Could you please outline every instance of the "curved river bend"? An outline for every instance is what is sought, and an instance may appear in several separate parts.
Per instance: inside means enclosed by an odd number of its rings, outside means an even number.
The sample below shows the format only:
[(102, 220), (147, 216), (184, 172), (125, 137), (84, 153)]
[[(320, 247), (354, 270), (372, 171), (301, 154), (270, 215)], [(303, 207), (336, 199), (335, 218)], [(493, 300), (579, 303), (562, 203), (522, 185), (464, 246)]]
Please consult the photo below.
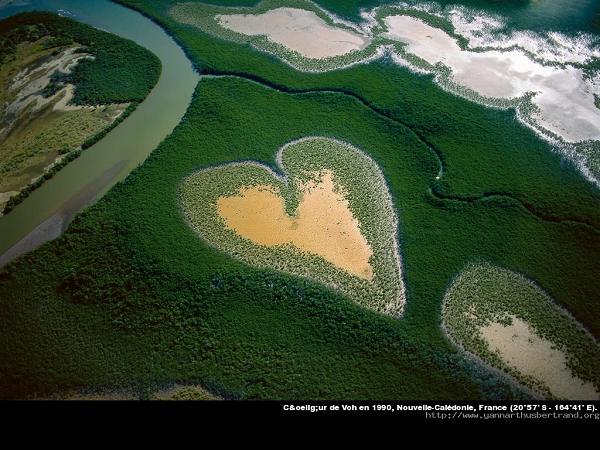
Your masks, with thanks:
[(122, 180), (147, 157), (176, 126), (187, 110), (199, 77), (182, 50), (159, 26), (137, 12), (107, 0), (34, 0), (30, 1), (18, 1), (18, 5), (0, 7), (0, 19), (23, 11), (36, 10), (52, 11), (134, 41), (157, 55), (162, 62), (162, 72), (157, 84), (148, 96), (131, 115), (96, 144), (84, 151), (79, 158), (69, 164), (31, 194), (28, 198), (0, 220), (0, 267), (16, 257), (39, 246), (44, 242), (59, 236), (66, 228), (74, 215), (106, 193), (116, 183)]

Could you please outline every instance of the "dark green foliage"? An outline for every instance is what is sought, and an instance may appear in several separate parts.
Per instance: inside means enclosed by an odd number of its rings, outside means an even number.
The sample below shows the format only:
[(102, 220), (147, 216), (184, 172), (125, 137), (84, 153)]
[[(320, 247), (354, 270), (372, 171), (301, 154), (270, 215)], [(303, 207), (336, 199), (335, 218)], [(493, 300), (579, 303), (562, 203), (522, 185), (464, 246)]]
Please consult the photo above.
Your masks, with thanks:
[[(600, 192), (590, 183), (584, 182), (580, 173), (569, 161), (560, 157), (551, 145), (541, 140), (531, 130), (515, 121), (515, 112), (489, 109), (450, 94), (433, 84), (429, 75), (416, 75), (388, 61), (379, 61), (342, 70), (317, 74), (300, 72), (282, 63), (273, 56), (259, 52), (250, 47), (214, 38), (193, 27), (181, 25), (170, 18), (168, 11), (174, 0), (117, 0), (121, 3), (140, 9), (166, 27), (184, 48), (200, 71), (211, 73), (236, 74), (262, 82), (287, 92), (301, 92), (309, 90), (334, 90), (350, 94), (382, 113), (402, 122), (427, 141), (441, 156), (446, 166), (444, 175), (437, 185), (438, 191), (450, 196), (478, 197), (486, 193), (509, 193), (524, 203), (533, 205), (549, 215), (587, 220), (591, 217), (600, 230), (600, 209), (596, 206), (600, 199)], [(552, 169), (557, 165), (563, 166), (561, 170)], [(332, 12), (339, 12), (334, 6)]]
[(41, 95), (47, 98), (54, 95), (64, 87), (65, 83), (69, 83), (70, 76), (61, 72), (54, 72), (50, 77), (50, 81), (46, 87), (41, 91)]
[[(428, 147), (419, 150), (430, 154), (430, 182), (421, 195), (440, 207), (456, 211), (466, 208), (510, 210), (521, 215), (527, 210), (543, 221), (573, 225), (573, 238), (594, 243), (588, 248), (584, 248), (575, 267), (585, 267), (590, 280), (595, 278), (593, 266), (598, 259), (597, 246), (600, 228), (600, 191), (591, 183), (586, 181), (576, 168), (530, 130), (516, 121), (513, 112), (489, 109), (447, 93), (433, 84), (430, 76), (415, 75), (393, 64), (383, 61), (332, 72), (313, 74), (302, 73), (281, 63), (275, 58), (247, 47), (213, 38), (194, 28), (176, 23), (167, 14), (172, 0), (118, 0), (123, 3), (139, 8), (163, 24), (184, 47), (197, 66), (208, 72), (235, 74), (265, 83), (285, 92), (334, 91), (345, 93), (383, 115), (405, 125)], [(550, 275), (547, 283), (540, 281), (541, 286), (559, 292), (559, 300), (572, 307), (572, 312), (599, 336), (600, 326), (596, 322), (600, 314), (600, 308), (596, 307), (597, 292), (581, 280), (571, 266), (566, 269), (572, 276), (567, 284), (552, 289), (555, 280)], [(500, 245), (509, 245), (516, 237), (508, 235), (503, 243), (496, 230), (510, 223), (508, 213), (484, 234)], [(431, 157), (434, 150), (444, 164), (444, 174), (438, 182), (433, 180), (437, 172), (436, 161)], [(516, 268), (537, 280), (538, 273)], [(516, 262), (508, 258), (506, 267), (516, 267)], [(546, 254), (543, 250), (539, 258), (547, 265)], [(587, 290), (587, 298), (574, 295)], [(438, 198), (427, 195), (431, 187)], [(560, 255), (550, 261), (564, 261)]]
[[(176, 192), (183, 177), (198, 167), (241, 159), (256, 159), (274, 166), (273, 154), (283, 143), (308, 133), (343, 138), (370, 152), (380, 165), (392, 183), (393, 197), (401, 200), (400, 221), (414, 222), (402, 209), (422, 208), (422, 219), (432, 211), (417, 193), (426, 186), (432, 158), (406, 129), (382, 119), (351, 99), (331, 93), (292, 97), (242, 80), (202, 80), (193, 104), (177, 130), (150, 156), (145, 165), (74, 222), (65, 236), (10, 266), (0, 294), (0, 319), (13, 325), (0, 331), (0, 357), (11, 371), (2, 372), (1, 397), (60, 390), (70, 386), (161, 385), (177, 380), (200, 381), (217, 387), (230, 398), (455, 398), (511, 395), (510, 390), (490, 374), (481, 374), (448, 346), (438, 329), (438, 317), (430, 308), (440, 300), (434, 295), (408, 305), (406, 320), (394, 320), (365, 311), (348, 300), (313, 283), (270, 271), (252, 269), (205, 245), (185, 223), (179, 210)], [(442, 295), (448, 273), (436, 275), (437, 265), (422, 275), (427, 286)], [(35, 303), (45, 310), (43, 319), (30, 315)], [(38, 330), (20, 341), (12, 337), (31, 328)], [(244, 135), (244, 144), (235, 144), (237, 135)], [(64, 356), (47, 359), (47, 354)]]
[(29, 24), (21, 25), (19, 22), (16, 26), (8, 20), (0, 21), (0, 63), (4, 62), (6, 58), (10, 56), (15, 50), (17, 45), (22, 42), (33, 42), (43, 37), (48, 35), (49, 31), (43, 24)]
[(75, 68), (71, 74), (62, 76), (60, 80), (54, 80), (45, 94), (52, 95), (52, 89), (60, 89), (59, 82), (75, 84), (76, 88), (73, 103), (80, 105), (92, 105), (114, 103), (140, 103), (157, 81), (160, 73), (160, 62), (157, 57), (133, 42), (96, 29), (67, 18), (48, 13), (26, 13), (10, 17), (0, 22), (0, 62), (14, 51), (16, 45), (26, 41), (33, 42), (45, 37), (49, 38), (44, 43), (46, 48), (60, 47), (75, 42), (85, 47), (86, 52), (93, 55), (94, 59), (81, 61)]
[[(125, 0), (161, 22), (185, 48), (196, 66), (209, 73), (232, 73), (264, 83), (260, 84), (234, 77), (202, 80), (185, 118), (171, 136), (125, 182), (116, 186), (103, 200), (78, 217), (63, 237), (9, 266), (0, 279), (0, 321), (8, 326), (0, 327), (0, 397), (16, 397), (80, 386), (149, 388), (180, 382), (200, 382), (228, 398), (505, 398), (516, 395), (497, 378), (467, 360), (451, 346), (441, 331), (441, 300), (452, 279), (471, 261), (485, 260), (529, 276), (595, 334), (600, 337), (600, 279), (596, 274), (600, 251), (600, 198), (597, 189), (529, 130), (516, 122), (512, 112), (487, 109), (442, 91), (426, 78), (382, 61), (331, 73), (304, 75), (253, 49), (219, 40), (172, 22), (165, 14), (166, 0)], [(238, 160), (255, 160), (275, 167), (274, 153), (281, 145), (308, 134), (338, 138), (362, 149), (377, 162), (387, 179), (400, 221), (399, 233), (408, 297), (404, 317), (397, 321), (363, 310), (338, 294), (301, 279), (249, 267), (206, 245), (185, 222), (176, 199), (182, 179), (199, 168)], [(442, 178), (435, 182), (440, 160), (445, 164)]]

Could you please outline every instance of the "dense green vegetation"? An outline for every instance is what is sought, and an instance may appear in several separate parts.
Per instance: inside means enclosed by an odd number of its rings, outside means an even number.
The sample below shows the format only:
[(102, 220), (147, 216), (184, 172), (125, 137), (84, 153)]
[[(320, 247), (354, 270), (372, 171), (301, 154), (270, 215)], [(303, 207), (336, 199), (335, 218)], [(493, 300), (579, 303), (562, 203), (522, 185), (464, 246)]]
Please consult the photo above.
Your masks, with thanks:
[[(496, 376), (463, 357), (445, 337), (441, 328), (441, 301), (451, 280), (472, 260), (486, 260), (529, 276), (570, 312), (596, 336), (600, 336), (600, 280), (596, 274), (600, 250), (600, 195), (597, 189), (528, 129), (518, 124), (510, 111), (491, 110), (456, 97), (436, 87), (428, 76), (419, 76), (383, 60), (331, 73), (303, 74), (246, 45), (223, 41), (172, 21), (167, 13), (171, 0), (119, 0), (144, 11), (167, 28), (183, 46), (198, 68), (206, 73), (240, 75), (202, 79), (185, 119), (138, 170), (97, 204), (78, 217), (64, 236), (8, 266), (0, 279), (0, 320), (7, 325), (0, 330), (0, 397), (15, 397), (81, 386), (107, 387), (128, 386), (144, 391), (176, 382), (199, 382), (227, 398), (506, 398), (517, 394)], [(252, 268), (207, 245), (187, 226), (178, 202), (178, 190), (186, 176), (202, 168), (240, 160), (254, 160), (276, 168), (274, 154), (283, 144), (310, 134), (341, 139), (365, 151), (379, 165), (387, 181), (399, 219), (399, 236), (407, 295), (404, 317), (398, 321), (360, 308), (346, 298), (315, 283), (270, 270)], [(442, 178), (437, 180), (440, 158), (444, 166)]]
[[(499, 208), (533, 211), (540, 220), (569, 224), (569, 234), (593, 243), (579, 254), (577, 267), (587, 268), (583, 271), (573, 270), (588, 281), (596, 279), (592, 266), (598, 255), (596, 245), (600, 228), (600, 191), (583, 178), (577, 169), (531, 131), (515, 121), (513, 112), (485, 108), (447, 93), (433, 85), (430, 76), (415, 75), (386, 61), (378, 61), (344, 70), (315, 74), (306, 74), (280, 63), (275, 57), (256, 51), (250, 47), (216, 39), (191, 27), (179, 24), (170, 18), (168, 13), (173, 0), (118, 0), (146, 13), (165, 26), (182, 45), (194, 62), (203, 72), (235, 74), (265, 83), (286, 92), (304, 92), (312, 90), (339, 91), (360, 100), (380, 113), (406, 125), (424, 143), (436, 151), (445, 166), (441, 180), (434, 180), (438, 167), (432, 162), (430, 186), (437, 196), (429, 196), (428, 200), (447, 209), (463, 208), (479, 202)], [(600, 312), (592, 284), (577, 282), (575, 277), (552, 293), (553, 297), (569, 305), (577, 318), (600, 334), (600, 325), (594, 323)], [(547, 282), (542, 278), (538, 279), (541, 285), (550, 290), (554, 284), (552, 275)], [(505, 244), (519, 249), (519, 244), (509, 238)], [(537, 279), (539, 274), (520, 269)], [(581, 222), (592, 226), (578, 225), (574, 222)], [(424, 147), (422, 152), (432, 152)]]
[(119, 2), (139, 9), (152, 17), (167, 28), (184, 48), (199, 69), (206, 73), (236, 74), (262, 82), (287, 92), (301, 92), (313, 90), (337, 90), (357, 97), (380, 112), (404, 123), (440, 153), (445, 165), (445, 173), (441, 180), (434, 183), (437, 192), (456, 197), (477, 198), (486, 193), (508, 193), (545, 214), (558, 218), (590, 220), (600, 229), (600, 210), (596, 207), (600, 194), (594, 186), (582, 179), (579, 171), (527, 128), (515, 122), (514, 112), (486, 108), (449, 94), (433, 85), (430, 75), (416, 75), (388, 61), (376, 61), (342, 70), (317, 74), (300, 72), (282, 63), (274, 56), (257, 51), (249, 46), (221, 40), (201, 32), (196, 27), (181, 25), (169, 16), (170, 6), (176, 2), (172, 0), (119, 0)]
[(141, 102), (157, 82), (160, 72), (160, 62), (157, 57), (133, 42), (105, 32), (67, 18), (48, 13), (25, 13), (10, 17), (0, 22), (0, 61), (11, 56), (19, 42), (33, 42), (45, 36), (52, 37), (44, 44), (50, 48), (77, 43), (85, 47), (85, 52), (93, 55), (94, 59), (80, 62), (69, 75), (62, 76), (60, 82), (74, 84), (76, 88), (73, 103), (80, 105), (88, 105)]
[(537, 335), (548, 341), (565, 355), (567, 365), (573, 374), (582, 380), (592, 382), (598, 391), (600, 384), (600, 347), (588, 333), (546, 295), (544, 291), (519, 274), (483, 263), (471, 265), (461, 272), (449, 289), (445, 297), (443, 308), (443, 323), (451, 339), (456, 342), (463, 348), (481, 358), (486, 362), (510, 374), (524, 384), (552, 398), (552, 390), (537, 378), (526, 375), (508, 364), (491, 349), (481, 334), (481, 328), (493, 323), (511, 323), (513, 316), (527, 323)]
[[(77, 50), (93, 57), (78, 62), (69, 74), (56, 71), (51, 75), (49, 84), (39, 92), (46, 98), (56, 94), (68, 84), (75, 85), (74, 97), (71, 102), (78, 105), (90, 105), (129, 104), (117, 118), (86, 133), (84, 113), (71, 112), (72, 119), (64, 128), (52, 123), (47, 134), (40, 125), (41, 133), (29, 132), (27, 137), (20, 136), (16, 138), (21, 145), (20, 151), (0, 155), (7, 164), (4, 175), (8, 178), (23, 176), (23, 172), (29, 176), (1, 210), (4, 215), (9, 212), (26, 198), (36, 189), (79, 155), (81, 151), (91, 146), (126, 118), (149, 93), (158, 80), (161, 68), (159, 59), (149, 51), (130, 41), (69, 19), (52, 14), (35, 12), (20, 14), (0, 21), (0, 62), (21, 64), (16, 47), (26, 43), (33, 45), (34, 49), (28, 58), (37, 55), (42, 61), (47, 55), (39, 55), (40, 50), (52, 55), (57, 55), (66, 48), (76, 45), (83, 47)], [(32, 175), (28, 173), (32, 166), (41, 164), (35, 157), (47, 157), (49, 164), (56, 156), (55, 147), (60, 147), (60, 154), (67, 154), (60, 162), (36, 175), (36, 180), (27, 184)], [(34, 140), (49, 140), (48, 133), (53, 135), (53, 143), (45, 142), (43, 146)], [(20, 127), (16, 127), (20, 132), (27, 131), (27, 120)], [(9, 164), (13, 160), (19, 161), (20, 165), (13, 167)], [(2, 80), (8, 84), (13, 80)]]
[[(190, 224), (205, 240), (232, 255), (255, 266), (275, 268), (293, 274), (307, 277), (333, 287), (366, 308), (397, 318), (401, 315), (405, 300), (396, 236), (397, 224), (394, 208), (382, 175), (376, 164), (359, 150), (342, 142), (316, 137), (311, 137), (288, 145), (277, 151), (278, 170), (285, 175), (285, 179), (277, 179), (269, 168), (253, 164), (230, 164), (203, 170), (189, 176), (183, 183), (180, 191), (182, 208)], [(284, 200), (287, 215), (295, 215), (298, 207), (299, 187), (313, 181), (327, 170), (343, 190), (353, 216), (359, 223), (360, 233), (369, 244), (372, 252), (370, 263), (374, 279), (362, 278), (332, 265), (324, 259), (286, 246), (258, 246), (224, 226), (216, 206), (219, 197), (239, 194), (241, 188), (252, 186), (271, 186)]]
[[(422, 201), (433, 162), (410, 133), (347, 98), (329, 94), (294, 97), (242, 80), (208, 79), (201, 82), (188, 114), (178, 128), (143, 165), (95, 206), (79, 216), (62, 238), (10, 265), (2, 281), (0, 319), (11, 326), (0, 331), (1, 395), (7, 397), (84, 385), (103, 386), (136, 385), (141, 389), (177, 381), (199, 381), (226, 397), (263, 398), (455, 398), (511, 395), (509, 389), (489, 374), (482, 374), (448, 345), (440, 332), (437, 307), (452, 269), (442, 273), (439, 266), (419, 256), (438, 252), (437, 230), (423, 224), (447, 222), (447, 212)], [(400, 220), (411, 229), (404, 240), (408, 282), (415, 287), (413, 301), (402, 321), (368, 312), (348, 300), (313, 283), (267, 270), (253, 269), (206, 245), (187, 225), (179, 209), (177, 191), (184, 177), (200, 167), (251, 158), (275, 167), (274, 153), (282, 144), (310, 133), (338, 137), (369, 151), (390, 181), (391, 196), (400, 204)], [(488, 208), (474, 206), (474, 221), (464, 235), (506, 214), (500, 208), (496, 217), (488, 218)], [(230, 145), (241, 133), (245, 136), (243, 145)], [(524, 225), (545, 227), (529, 217)], [(453, 233), (469, 220), (456, 224)], [(469, 255), (468, 247), (458, 260)]]

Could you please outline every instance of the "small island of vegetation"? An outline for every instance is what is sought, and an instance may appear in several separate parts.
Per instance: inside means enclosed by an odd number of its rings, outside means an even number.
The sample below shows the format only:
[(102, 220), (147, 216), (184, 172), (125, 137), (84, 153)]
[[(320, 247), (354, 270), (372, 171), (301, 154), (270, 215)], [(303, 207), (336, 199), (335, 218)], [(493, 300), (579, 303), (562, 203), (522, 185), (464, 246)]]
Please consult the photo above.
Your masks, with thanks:
[(157, 57), (145, 49), (132, 42), (61, 16), (38, 12), (16, 15), (0, 22), (0, 166), (0, 214), (6, 214), (46, 180), (79, 155), (81, 151), (91, 146), (130, 114), (147, 95), (158, 80), (161, 68)]

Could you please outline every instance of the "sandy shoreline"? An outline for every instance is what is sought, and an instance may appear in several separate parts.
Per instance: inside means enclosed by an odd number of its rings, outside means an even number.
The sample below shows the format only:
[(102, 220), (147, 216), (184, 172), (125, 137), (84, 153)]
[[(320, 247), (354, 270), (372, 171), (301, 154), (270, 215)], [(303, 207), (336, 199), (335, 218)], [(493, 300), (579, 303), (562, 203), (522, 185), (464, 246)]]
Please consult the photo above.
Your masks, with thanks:
[(98, 195), (106, 184), (116, 176), (125, 164), (125, 161), (121, 161), (113, 166), (96, 179), (87, 185), (86, 187), (64, 204), (62, 208), (49, 217), (13, 246), (0, 256), (0, 268), (22, 255), (38, 248), (46, 242), (53, 240), (62, 235), (76, 214), (96, 200)]
[(383, 19), (388, 29), (384, 36), (405, 43), (407, 53), (415, 55), (433, 66), (441, 62), (451, 70), (451, 80), (458, 85), (474, 91), (485, 98), (508, 99), (522, 98), (530, 93), (534, 94), (531, 101), (537, 109), (531, 117), (542, 127), (571, 143), (589, 140), (600, 140), (600, 110), (595, 105), (592, 85), (585, 80), (583, 70), (572, 66), (560, 67), (538, 63), (521, 50), (491, 50), (480, 52), (461, 49), (454, 38), (442, 30), (431, 26), (416, 18), (403, 15), (391, 15)]

